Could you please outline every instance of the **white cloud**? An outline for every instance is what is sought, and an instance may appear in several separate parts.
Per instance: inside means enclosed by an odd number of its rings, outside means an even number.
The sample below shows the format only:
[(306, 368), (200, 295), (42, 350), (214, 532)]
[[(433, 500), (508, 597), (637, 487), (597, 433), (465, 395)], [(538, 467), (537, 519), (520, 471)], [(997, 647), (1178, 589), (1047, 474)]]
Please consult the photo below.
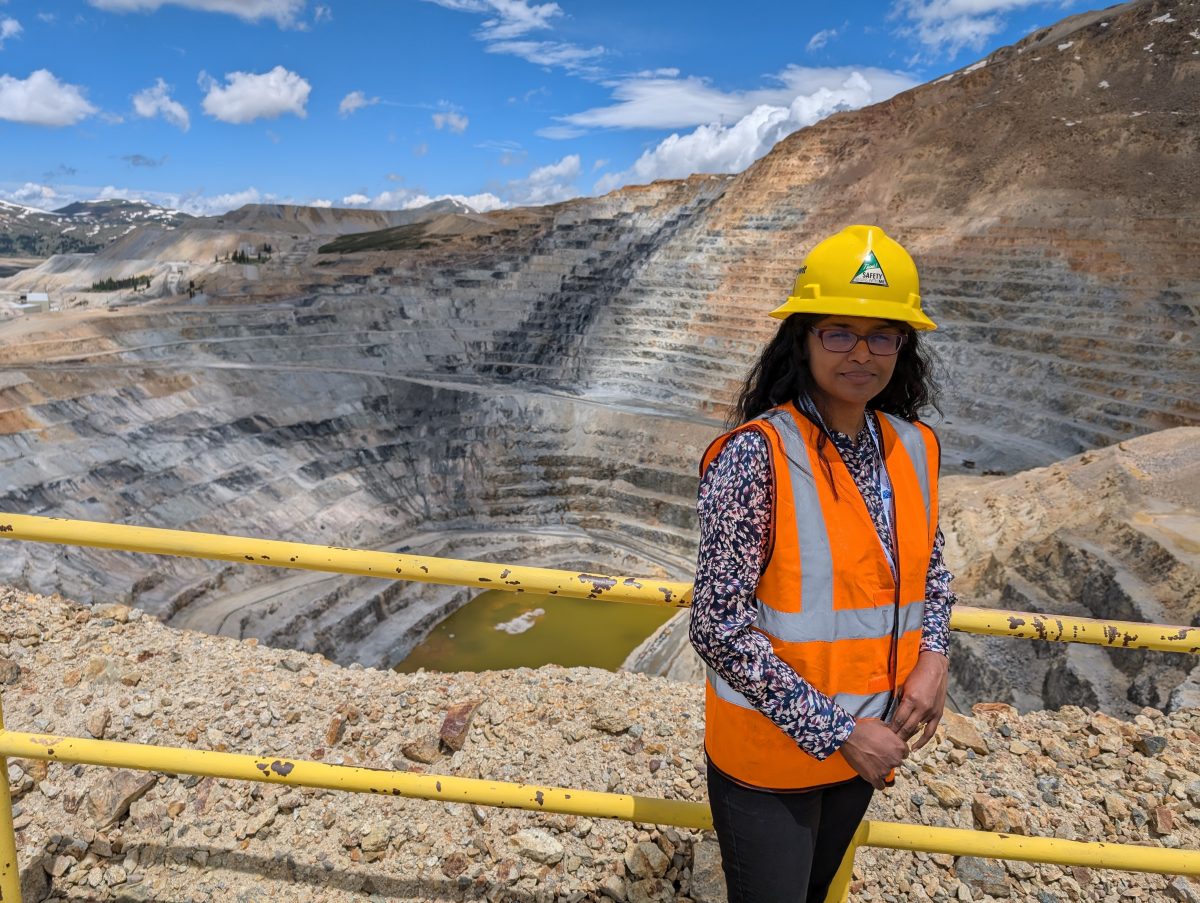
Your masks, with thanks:
[(535, 131), (535, 134), (541, 137), (553, 140), (566, 140), (582, 136), (587, 134), (587, 129), (581, 128), (575, 126), (557, 125), (553, 125), (540, 128)]
[(452, 132), (462, 134), (466, 129), (469, 122), (468, 118), (452, 111), (448, 112), (432, 114), (432, 120), (436, 129), (440, 130), (444, 128)]
[(878, 101), (917, 84), (914, 80), (903, 74), (879, 69), (847, 67), (811, 68), (792, 65), (771, 77), (772, 86), (748, 91), (725, 92), (713, 87), (707, 80), (693, 76), (682, 78), (632, 78), (612, 83), (614, 104), (560, 117), (569, 126), (556, 135), (553, 126), (538, 133), (545, 137), (576, 137), (568, 128), (680, 128), (705, 124), (723, 124), (735, 122), (759, 106), (789, 107), (799, 96), (841, 91), (847, 79), (857, 73), (866, 79), (871, 88), (870, 98), (855, 105)]
[(219, 215), (247, 204), (273, 201), (277, 200), (272, 194), (264, 195), (252, 186), (240, 191), (207, 196), (201, 191), (182, 194), (143, 190), (109, 185), (84, 196), (99, 199), (142, 199), (169, 208), (200, 216)]
[(827, 29), (816, 32), (810, 39), (806, 49), (811, 52), (823, 48), (829, 41), (838, 36), (838, 29)]
[(580, 155), (570, 154), (553, 163), (536, 168), (523, 178), (509, 181), (499, 188), (470, 195), (454, 194), (430, 195), (416, 188), (399, 187), (369, 197), (360, 192), (342, 197), (341, 206), (377, 209), (410, 209), (423, 206), (441, 200), (455, 200), (481, 212), (521, 205), (542, 205), (560, 202), (579, 196), (580, 191), (574, 184), (582, 173)]
[(419, 157), (425, 156), (428, 152), (429, 148), (427, 143), (422, 142), (414, 147), (412, 152), (414, 156)]
[(39, 69), (23, 80), (7, 75), (0, 75), (0, 119), (28, 124), (59, 127), (73, 124), (97, 112), (96, 108), (84, 98), (81, 87), (61, 82), (49, 70)]
[(602, 46), (587, 48), (568, 43), (551, 41), (528, 41), (506, 40), (490, 43), (486, 48), (489, 53), (503, 53), (517, 56), (536, 65), (547, 67), (561, 67), (570, 72), (584, 72), (593, 71), (590, 62), (604, 55), (606, 51)]
[(39, 183), (27, 182), (21, 186), (11, 191), (0, 190), (0, 199), (45, 210), (62, 206), (69, 202), (63, 200), (53, 187)]
[(198, 193), (180, 196), (173, 208), (197, 215), (218, 215), (248, 204), (270, 202), (278, 200), (271, 194), (263, 195), (254, 186), (241, 191), (208, 196)]
[(146, 119), (160, 116), (186, 133), (190, 127), (190, 117), (186, 107), (169, 97), (170, 88), (162, 78), (158, 78), (154, 86), (145, 89), (134, 96), (133, 101), (135, 112)]
[(914, 37), (928, 49), (936, 53), (944, 53), (951, 60), (965, 47), (978, 52), (982, 49), (987, 39), (1000, 32), (1005, 26), (1003, 15), (1011, 11), (1036, 5), (1046, 5), (1048, 0), (896, 0), (888, 18), (901, 18), (910, 23), (901, 29), (902, 33)]
[(436, 201), (445, 200), (453, 200), (464, 204), (481, 213), (510, 206), (495, 194), (487, 192), (472, 195), (446, 194), (431, 196), (421, 191), (407, 188), (398, 188), (394, 190), (382, 192), (372, 198), (360, 193), (349, 195), (342, 199), (341, 206), (354, 207), (366, 207), (372, 209), (385, 210), (411, 209), (425, 206)]
[(550, 19), (563, 14), (557, 3), (549, 3), (530, 5), (528, 0), (427, 0), (445, 8), (460, 11), (487, 14), (492, 17), (483, 22), (480, 32), (485, 39), (496, 40), (517, 37), (531, 31), (550, 28)]
[(12, 189), (0, 189), (0, 198), (43, 208), (59, 208), (77, 201), (115, 199), (142, 200), (164, 207), (198, 215), (218, 215), (249, 203), (285, 202), (297, 203), (289, 199), (282, 199), (270, 194), (261, 194), (254, 186), (235, 192), (207, 195), (202, 190), (186, 193), (163, 192), (123, 186), (107, 185), (102, 187), (62, 184), (52, 186), (34, 183), (27, 183)]
[(332, 208), (333, 202), (328, 199), (316, 199), (309, 202), (308, 206), (319, 208)]
[(281, 27), (294, 26), (305, 7), (307, 0), (87, 0), (93, 7), (112, 12), (152, 12), (167, 4), (197, 11), (232, 14), (246, 21), (255, 22), (265, 19), (273, 19)]
[(593, 187), (598, 192), (605, 192), (628, 183), (642, 183), (665, 178), (682, 178), (695, 173), (724, 173), (739, 172), (764, 155), (782, 138), (835, 112), (856, 108), (885, 99), (915, 83), (905, 76), (879, 70), (796, 70), (789, 73), (787, 81), (794, 88), (803, 87), (808, 90), (795, 94), (786, 105), (759, 104), (729, 126), (716, 122), (705, 123), (687, 134), (673, 134), (642, 154), (633, 166), (623, 172), (605, 175)]
[(143, 200), (168, 208), (200, 216), (216, 216), (250, 203), (283, 202), (271, 194), (261, 194), (254, 186), (235, 192), (207, 195), (202, 190), (185, 193), (178, 193), (139, 189), (122, 186), (108, 185), (97, 190), (76, 186), (71, 189), (72, 200), (99, 199), (118, 199)]
[(579, 154), (570, 154), (554, 163), (535, 168), (526, 178), (509, 182), (506, 188), (505, 193), (512, 203), (519, 205), (541, 205), (558, 202), (577, 197), (580, 193), (573, 183), (581, 174), (581, 162)]
[(445, 194), (434, 196), (423, 194), (418, 194), (408, 198), (398, 209), (415, 209), (441, 200), (452, 200), (465, 204), (477, 212), (484, 213), (492, 210), (505, 208), (509, 205), (490, 191), (472, 195)]
[(564, 14), (557, 3), (532, 4), (527, 0), (424, 0), (452, 10), (487, 15), (475, 36), (487, 45), (488, 52), (514, 55), (537, 65), (562, 68), (577, 73), (593, 71), (590, 62), (606, 53), (602, 46), (586, 48), (567, 42), (525, 39), (529, 33), (551, 29), (553, 19)]
[(333, 17), (331, 8), (327, 5), (322, 4), (318, 4), (314, 7), (313, 16), (314, 23), (318, 23), (332, 21)]
[(423, 206), (438, 200), (453, 200), (466, 204), (479, 213), (519, 205), (541, 205), (560, 202), (579, 196), (580, 192), (574, 184), (582, 172), (580, 156), (572, 153), (551, 164), (535, 168), (526, 177), (509, 181), (501, 188), (472, 195), (446, 194), (431, 196), (419, 190), (403, 187), (381, 193), (372, 198), (359, 194), (351, 195), (343, 199), (343, 204), (349, 206), (368, 206), (373, 209), (410, 209)]
[(275, 118), (288, 112), (302, 118), (306, 116), (306, 104), (312, 86), (305, 79), (281, 66), (277, 66), (267, 72), (259, 74), (236, 71), (225, 75), (226, 83), (223, 87), (202, 72), (200, 82), (208, 90), (202, 104), (204, 111), (217, 119), (228, 123), (241, 124), (260, 118)]
[(3, 49), (4, 41), (10, 38), (18, 36), (23, 30), (21, 25), (16, 19), (9, 17), (0, 18), (0, 49)]
[(364, 92), (356, 90), (346, 95), (340, 102), (338, 111), (340, 116), (347, 117), (363, 107), (375, 105), (381, 102), (379, 97), (367, 98)]

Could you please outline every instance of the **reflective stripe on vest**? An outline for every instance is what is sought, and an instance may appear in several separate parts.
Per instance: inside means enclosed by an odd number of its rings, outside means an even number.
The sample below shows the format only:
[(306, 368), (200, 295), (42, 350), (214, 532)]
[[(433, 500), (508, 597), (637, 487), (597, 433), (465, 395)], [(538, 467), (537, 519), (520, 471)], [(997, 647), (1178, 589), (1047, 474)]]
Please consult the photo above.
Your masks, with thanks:
[(882, 415), (896, 432), (915, 468), (922, 494), (927, 518), (931, 517), (931, 489), (929, 483), (929, 465), (925, 442), (918, 427), (900, 418), (884, 413)]
[[(890, 690), (878, 693), (861, 695), (838, 693), (832, 697), (835, 703), (848, 711), (857, 712), (857, 717), (882, 718), (889, 700)], [(707, 668), (706, 672), (708, 680), (716, 694), (720, 699), (742, 708), (757, 711), (756, 707), (747, 700), (742, 694), (735, 690), (716, 672), (711, 668)]]

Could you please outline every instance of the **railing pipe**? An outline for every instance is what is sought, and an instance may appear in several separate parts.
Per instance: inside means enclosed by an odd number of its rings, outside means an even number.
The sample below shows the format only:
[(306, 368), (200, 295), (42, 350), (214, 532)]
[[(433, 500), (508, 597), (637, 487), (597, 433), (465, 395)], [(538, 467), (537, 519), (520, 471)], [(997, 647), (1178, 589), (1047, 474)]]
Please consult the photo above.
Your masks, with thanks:
[(280, 756), (260, 756), (0, 730), (0, 755), (178, 774), (187, 774), (355, 792), (578, 815), (617, 818), (629, 821), (707, 830), (712, 828), (711, 813), (705, 803), (563, 788), (329, 764)]
[(1175, 875), (1200, 876), (1200, 852), (1130, 844), (1115, 844), (1098, 841), (1084, 842), (1064, 839), (886, 822), (866, 821), (862, 845), (891, 849), (1021, 861)]
[(865, 841), (869, 822), (863, 821), (856, 830), (831, 883), (824, 903), (847, 903), (853, 874), (853, 864), (858, 849)]
[(0, 538), (15, 539), (225, 561), (237, 563), (348, 574), (360, 576), (562, 596), (684, 607), (690, 604), (690, 585), (651, 578), (625, 577), (386, 552), (245, 537), (14, 514), (0, 512)]
[[(4, 903), (20, 903), (21, 897), (19, 865), (17, 855), (11, 791), (8, 776), (8, 757), (0, 753), (0, 900)], [(0, 705), (0, 737), (4, 734), (2, 705)]]
[[(298, 786), (579, 815), (704, 830), (712, 829), (711, 811), (706, 803), (435, 775), (417, 774), (315, 762), (284, 757), (259, 756), (10, 731), (0, 727), (0, 757), (16, 757)], [(864, 820), (859, 827), (831, 887), (828, 902), (844, 900), (852, 872), (854, 850), (863, 846), (1157, 873), (1200, 876), (1200, 852), (1152, 847), (1086, 842)], [(5, 869), (0, 876), (0, 901), (19, 900), (19, 878), (5, 771), (3, 778), (0, 819), (7, 817), (0, 855)]]
[(1028, 612), (1000, 610), (957, 605), (952, 610), (951, 627), (956, 630), (985, 635), (1100, 645), (1115, 648), (1131, 648), (1196, 654), (1200, 653), (1200, 628), (1137, 622), (1071, 617)]
[[(681, 607), (691, 606), (692, 585), (649, 578), (615, 576), (442, 558), (154, 528), (0, 513), (0, 538), (82, 546), (384, 578), (520, 592)], [(951, 629), (980, 634), (1194, 654), (1200, 653), (1200, 628), (998, 610), (956, 605), (951, 613)]]

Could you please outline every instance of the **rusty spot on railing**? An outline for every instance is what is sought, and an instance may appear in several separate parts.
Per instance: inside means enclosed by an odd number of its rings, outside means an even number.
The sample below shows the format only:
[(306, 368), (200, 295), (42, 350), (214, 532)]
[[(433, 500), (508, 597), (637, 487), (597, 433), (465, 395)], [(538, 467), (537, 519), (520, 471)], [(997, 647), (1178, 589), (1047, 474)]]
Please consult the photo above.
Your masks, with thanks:
[(612, 589), (616, 584), (616, 578), (584, 573), (579, 573), (576, 578), (582, 583), (591, 583), (592, 589), (589, 594), (589, 598), (595, 598), (604, 592)]

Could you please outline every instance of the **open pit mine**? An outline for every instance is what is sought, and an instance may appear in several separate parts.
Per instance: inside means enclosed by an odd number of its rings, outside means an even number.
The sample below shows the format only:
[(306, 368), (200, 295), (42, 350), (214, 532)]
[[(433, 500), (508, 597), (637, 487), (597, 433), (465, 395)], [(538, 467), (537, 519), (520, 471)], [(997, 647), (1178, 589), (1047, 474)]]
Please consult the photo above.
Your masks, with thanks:
[[(877, 222), (915, 253), (942, 366), (943, 413), (930, 412), (945, 448), (944, 528), (961, 598), (972, 605), (1192, 625), (1200, 612), (1200, 429), (1197, 416), (1200, 229), (1200, 23), (1195, 2), (1142, 2), (1070, 18), (966, 68), (869, 108), (838, 114), (788, 137), (746, 172), (640, 186), (551, 206), (478, 214), (452, 205), (401, 214), (252, 205), (219, 217), (137, 227), (94, 254), (59, 255), (0, 281), (0, 292), (47, 291), (58, 310), (15, 316), (0, 325), (0, 511), (686, 580), (694, 567), (696, 462), (720, 428), (736, 386), (776, 324), (764, 315), (788, 290), (797, 262), (816, 241), (852, 222)], [(0, 559), (0, 579), (24, 589), (92, 603), (126, 602), (171, 624), (321, 654), (336, 662), (391, 667), (472, 594), (468, 589), (11, 542)], [(1005, 700), (1022, 709), (1078, 704), (1119, 714), (1196, 704), (1200, 687), (1189, 656), (955, 636), (953, 701), (963, 711), (978, 700)], [(682, 678), (697, 673), (676, 618), (631, 656), (629, 667)], [(149, 275), (146, 289), (91, 293), (93, 282)]]

